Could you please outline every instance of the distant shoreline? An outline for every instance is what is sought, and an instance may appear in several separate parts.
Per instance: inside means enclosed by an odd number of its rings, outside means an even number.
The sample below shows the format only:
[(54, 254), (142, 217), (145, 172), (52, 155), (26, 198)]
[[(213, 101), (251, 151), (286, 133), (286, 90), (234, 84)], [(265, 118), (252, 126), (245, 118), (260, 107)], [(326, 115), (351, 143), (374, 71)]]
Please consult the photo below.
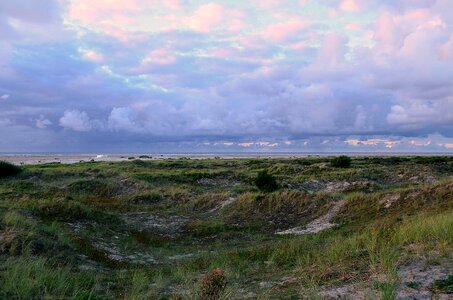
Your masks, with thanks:
[(369, 156), (370, 157), (377, 156), (381, 157), (404, 156), (453, 156), (453, 153), (406, 153), (360, 152), (324, 152), (320, 153), (272, 152), (252, 153), (147, 153), (105, 154), (80, 154), (58, 153), (10, 153), (0, 154), (0, 159), (9, 162), (20, 165), (45, 164), (54, 163), (71, 164), (83, 162), (112, 162), (125, 161), (137, 159), (152, 160), (177, 159), (236, 159), (259, 158), (296, 158), (325, 157), (343, 155), (355, 157)]

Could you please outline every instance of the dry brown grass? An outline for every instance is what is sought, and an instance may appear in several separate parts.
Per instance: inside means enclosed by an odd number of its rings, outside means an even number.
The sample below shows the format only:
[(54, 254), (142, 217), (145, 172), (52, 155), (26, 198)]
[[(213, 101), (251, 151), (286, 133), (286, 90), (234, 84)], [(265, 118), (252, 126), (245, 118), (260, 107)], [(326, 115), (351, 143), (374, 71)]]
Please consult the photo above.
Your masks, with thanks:
[(211, 271), (203, 276), (200, 281), (200, 300), (216, 300), (220, 299), (222, 293), (225, 289), (227, 285), (227, 281), (224, 270), (217, 268)]

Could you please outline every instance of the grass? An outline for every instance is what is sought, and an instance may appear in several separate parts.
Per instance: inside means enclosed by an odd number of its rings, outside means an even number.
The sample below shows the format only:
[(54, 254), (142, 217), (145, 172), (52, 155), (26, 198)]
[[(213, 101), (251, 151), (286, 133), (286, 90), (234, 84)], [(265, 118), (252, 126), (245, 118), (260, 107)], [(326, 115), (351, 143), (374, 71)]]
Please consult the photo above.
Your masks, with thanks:
[(190, 222), (185, 226), (187, 226), (187, 230), (193, 235), (198, 237), (207, 236), (211, 236), (211, 235), (220, 233), (227, 230), (227, 226), (224, 222), (217, 220), (198, 220)]
[[(88, 162), (71, 165), (57, 164), (25, 166), (21, 175), (0, 179), (0, 299), (60, 298), (77, 299), (199, 299), (202, 279), (210, 271), (221, 268), (227, 285), (214, 299), (228, 299), (241, 294), (249, 294), (258, 299), (297, 299), (303, 296), (322, 299), (322, 290), (347, 284), (363, 284), (380, 299), (394, 299), (401, 281), (397, 274), (401, 264), (434, 253), (452, 261), (453, 239), (453, 157), (418, 158), (407, 157), (371, 158), (353, 158), (348, 169), (330, 166), (330, 158), (207, 160), (133, 160), (115, 163)], [(346, 202), (332, 221), (339, 226), (319, 233), (301, 236), (275, 236), (274, 231), (303, 226), (324, 214), (340, 199)], [(254, 181), (261, 170), (266, 170), (280, 185), (276, 191), (258, 189)], [(437, 293), (450, 293), (452, 278), (434, 278), (433, 290)], [(137, 262), (144, 254), (152, 256), (154, 262)], [(326, 186), (333, 183), (340, 187), (325, 191)], [(149, 219), (130, 219), (142, 215), (150, 215)], [(349, 188), (341, 188), (343, 181), (352, 184)]]
[(5, 297), (5, 299), (25, 299), (48, 298), (63, 298), (67, 297), (78, 298), (87, 291), (92, 291), (94, 295), (94, 289), (95, 275), (86, 272), (75, 274), (67, 267), (56, 267), (43, 258), (21, 257), (19, 258), (10, 258), (4, 263), (3, 270), (9, 276), (2, 276), (0, 283), (2, 287), (0, 292), (0, 296)]

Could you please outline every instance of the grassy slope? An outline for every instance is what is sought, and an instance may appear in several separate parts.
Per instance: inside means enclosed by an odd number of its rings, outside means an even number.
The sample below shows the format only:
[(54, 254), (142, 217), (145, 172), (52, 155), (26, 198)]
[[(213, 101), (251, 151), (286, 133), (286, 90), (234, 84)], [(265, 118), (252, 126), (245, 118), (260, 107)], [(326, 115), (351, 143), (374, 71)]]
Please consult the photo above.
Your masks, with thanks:
[[(432, 259), (448, 258), (453, 249), (453, 158), (421, 158), (358, 158), (353, 160), (351, 168), (331, 168), (326, 158), (293, 159), (193, 160), (138, 161), (115, 163), (84, 163), (72, 165), (29, 165), (21, 175), (0, 180), (0, 298), (63, 297), (82, 299), (126, 298), (130, 299), (155, 298), (179, 295), (188, 298), (195, 294), (200, 276), (207, 271), (219, 267), (225, 270), (229, 283), (226, 293), (237, 295), (250, 293), (263, 298), (288, 298), (313, 297), (325, 287), (357, 282), (372, 282), (382, 298), (392, 299), (398, 284), (396, 271), (400, 265), (419, 256), (428, 256)], [(340, 226), (317, 234), (302, 236), (279, 236), (272, 234), (277, 230), (304, 225), (326, 212), (340, 198), (346, 203), (334, 220)], [(184, 224), (175, 235), (142, 229), (136, 223), (125, 220), (124, 214), (147, 211), (169, 221), (173, 217), (184, 216)], [(274, 193), (261, 193), (252, 185), (256, 174), (264, 168), (278, 178), (282, 188)], [(101, 243), (119, 252), (141, 257), (150, 254), (156, 263), (113, 258)], [(232, 198), (231, 204), (219, 209), (220, 204)], [(387, 208), (388, 199), (398, 199)]]

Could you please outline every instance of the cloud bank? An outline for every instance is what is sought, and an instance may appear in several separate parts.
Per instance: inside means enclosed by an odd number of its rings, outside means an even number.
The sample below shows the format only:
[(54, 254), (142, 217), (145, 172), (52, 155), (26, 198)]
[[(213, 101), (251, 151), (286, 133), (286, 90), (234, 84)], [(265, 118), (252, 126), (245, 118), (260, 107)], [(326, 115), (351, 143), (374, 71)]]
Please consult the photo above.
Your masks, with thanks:
[(452, 151), (453, 137), (453, 2), (449, 0), (385, 1), (349, 0), (316, 1), (312, 0), (258, 1), (95, 0), (20, 1), (0, 3), (0, 151), (328, 151)]

